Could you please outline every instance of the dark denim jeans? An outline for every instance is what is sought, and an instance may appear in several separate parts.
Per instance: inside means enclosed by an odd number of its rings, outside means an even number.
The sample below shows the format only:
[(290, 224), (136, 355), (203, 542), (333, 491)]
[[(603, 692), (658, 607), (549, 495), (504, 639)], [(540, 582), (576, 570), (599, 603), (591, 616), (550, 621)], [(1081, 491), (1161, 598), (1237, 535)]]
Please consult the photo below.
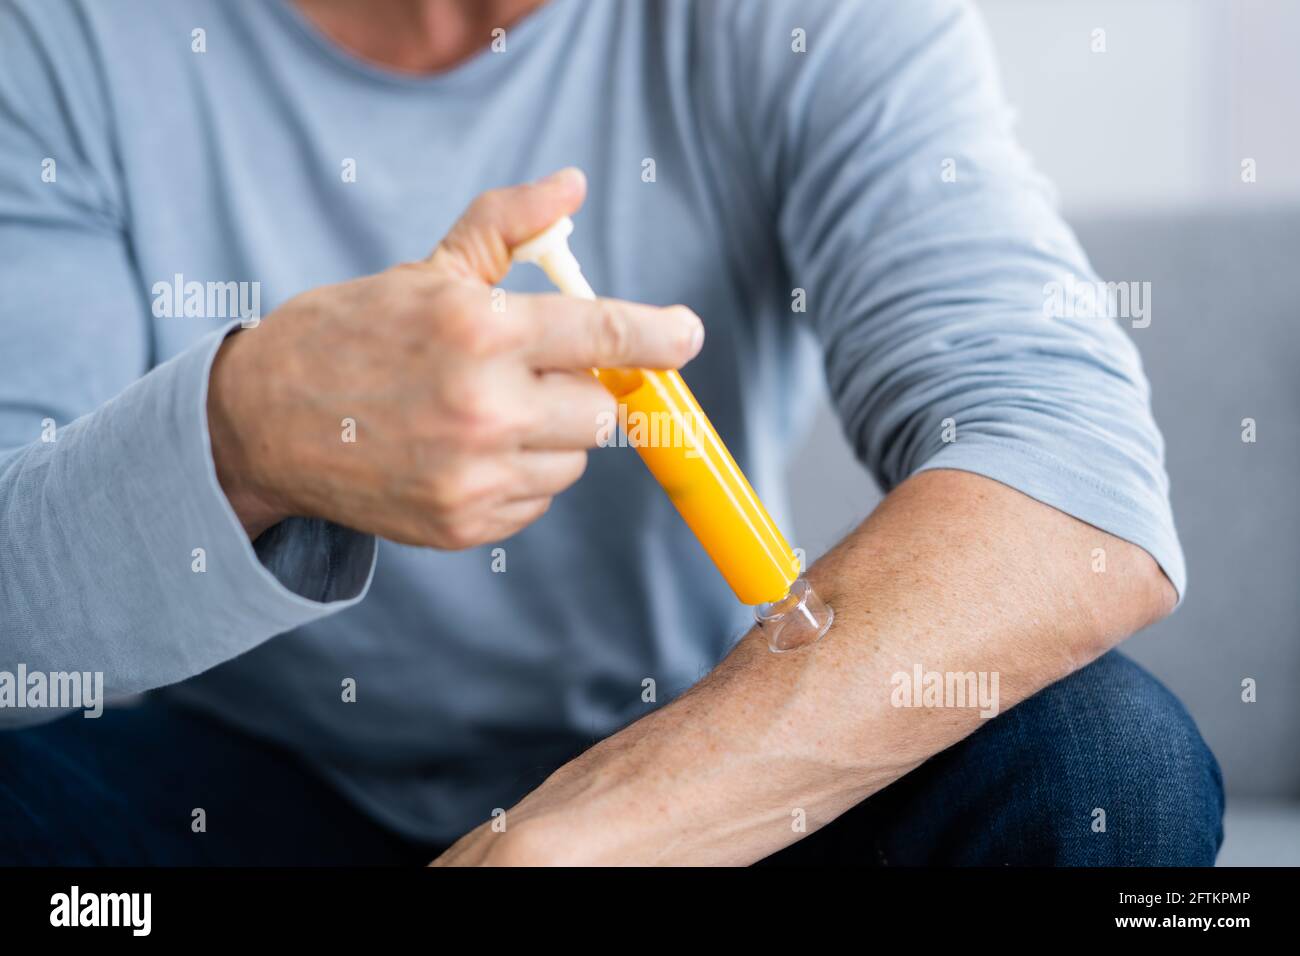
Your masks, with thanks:
[[(927, 865), (1211, 865), (1221, 841), (1222, 791), (1219, 768), (1182, 704), (1156, 680), (1128, 659), (1114, 652), (984, 725), (980, 730), (824, 828), (763, 862), (767, 864)], [(138, 708), (108, 711), (96, 721), (74, 716), (43, 726), (0, 733), (0, 864), (96, 865), (101, 864), (423, 864), (441, 848), (411, 841), (376, 824), (286, 753), (175, 706), (152, 699)], [(192, 834), (190, 812), (197, 806), (207, 811), (209, 833)], [(1099, 809), (1105, 811), (1105, 832), (1095, 827)]]

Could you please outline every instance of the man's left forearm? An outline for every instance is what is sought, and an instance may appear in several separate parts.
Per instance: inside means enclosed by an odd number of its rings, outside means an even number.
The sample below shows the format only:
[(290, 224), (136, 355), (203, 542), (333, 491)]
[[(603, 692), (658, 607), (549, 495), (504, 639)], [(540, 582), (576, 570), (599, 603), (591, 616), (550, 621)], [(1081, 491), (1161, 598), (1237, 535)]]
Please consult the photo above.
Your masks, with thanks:
[[(1169, 612), (1175, 591), (1147, 552), (991, 480), (965, 472), (936, 470), (915, 476), (891, 493), (871, 517), (809, 572), (816, 589), (836, 610), (836, 624), (818, 644), (786, 655), (771, 655), (761, 635), (750, 633), (708, 677), (676, 701), (615, 734), (563, 767), (507, 814), (504, 831), (481, 826), (456, 844), (438, 863), (747, 864), (762, 858), (818, 828), (978, 728), (988, 709), (972, 700), (962, 707), (895, 707), (893, 674), (925, 671), (996, 674), (999, 710), (1004, 710), (1089, 662), (1133, 632)], [(1105, 549), (1104, 571), (1097, 572), (1096, 548)]]

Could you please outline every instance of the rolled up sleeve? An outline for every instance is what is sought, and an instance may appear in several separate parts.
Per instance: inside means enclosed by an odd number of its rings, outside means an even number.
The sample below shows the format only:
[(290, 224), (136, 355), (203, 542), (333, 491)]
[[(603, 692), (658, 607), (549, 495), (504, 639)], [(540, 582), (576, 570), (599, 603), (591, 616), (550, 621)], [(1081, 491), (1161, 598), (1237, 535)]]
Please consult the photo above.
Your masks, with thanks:
[[(1017, 145), (983, 25), (971, 4), (958, 0), (913, 0), (896, 4), (807, 4), (794, 11), (775, 3), (746, 21), (745, 56), (755, 63), (735, 108), (771, 202), (791, 280), (806, 291), (808, 317), (823, 346), (829, 390), (855, 452), (887, 490), (922, 469), (955, 468), (987, 476), (1147, 550), (1183, 596), (1187, 574), (1169, 503), (1162, 438), (1150, 411), (1149, 390), (1134, 343), (1113, 318), (1049, 315), (1054, 287), (1095, 283), (1097, 277), (1054, 203), (1053, 193)], [(791, 52), (795, 31), (803, 31), (806, 52)]]

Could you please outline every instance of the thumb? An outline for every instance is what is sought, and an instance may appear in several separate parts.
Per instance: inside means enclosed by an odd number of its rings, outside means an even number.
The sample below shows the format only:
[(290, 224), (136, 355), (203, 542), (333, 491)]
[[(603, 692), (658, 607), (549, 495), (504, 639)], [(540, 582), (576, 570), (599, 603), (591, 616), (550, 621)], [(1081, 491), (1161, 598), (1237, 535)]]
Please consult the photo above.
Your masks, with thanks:
[(448, 270), (467, 278), (475, 278), (490, 284), (498, 283), (509, 270), (511, 249), (541, 232), (561, 217), (575, 213), (585, 199), (586, 183), (584, 173), (575, 167), (567, 167), (533, 183), (496, 189), (480, 194), (472, 203), (427, 260), (430, 265)]

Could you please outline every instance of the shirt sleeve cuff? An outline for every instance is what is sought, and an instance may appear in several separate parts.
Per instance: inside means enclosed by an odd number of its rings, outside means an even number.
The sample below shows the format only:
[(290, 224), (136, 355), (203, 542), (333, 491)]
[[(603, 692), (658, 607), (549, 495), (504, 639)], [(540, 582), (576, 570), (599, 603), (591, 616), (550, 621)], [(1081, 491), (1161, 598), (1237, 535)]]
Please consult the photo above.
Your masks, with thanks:
[(289, 518), (265, 532), (252, 544), (220, 485), (212, 453), (207, 413), (207, 396), (212, 364), (225, 338), (236, 330), (238, 323), (231, 323), (178, 357), (175, 378), (182, 394), (174, 405), (183, 419), (179, 431), (182, 466), (200, 492), (198, 504), (209, 533), (208, 565), (218, 564), (229, 576), (228, 583), (246, 607), (284, 630), (356, 603), (364, 597), (373, 576), (377, 550), (376, 538), (319, 518)]
[(1134, 497), (1130, 489), (1121, 490), (1080, 471), (1039, 449), (982, 436), (947, 444), (916, 470), (951, 469), (966, 471), (998, 481), (1060, 511), (1143, 548), (1151, 555), (1174, 586), (1180, 604), (1185, 592), (1187, 577), (1185, 563), (1166, 496), (1154, 492), (1141, 498)]

